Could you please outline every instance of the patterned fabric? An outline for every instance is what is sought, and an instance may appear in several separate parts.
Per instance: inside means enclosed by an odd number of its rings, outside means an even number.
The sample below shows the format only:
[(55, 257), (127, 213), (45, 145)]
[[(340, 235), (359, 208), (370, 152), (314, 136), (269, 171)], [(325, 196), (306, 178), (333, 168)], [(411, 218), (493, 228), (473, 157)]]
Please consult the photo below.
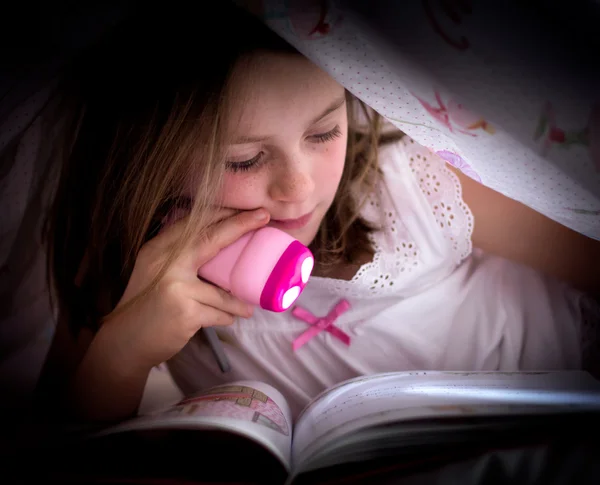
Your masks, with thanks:
[(486, 2), (422, 0), (396, 1), (267, 0), (241, 3), (355, 95), (377, 110), (403, 131), (473, 178), (571, 228), (600, 240), (600, 77), (589, 62), (578, 62), (564, 44), (565, 38), (536, 12), (525, 7), (524, 2)]

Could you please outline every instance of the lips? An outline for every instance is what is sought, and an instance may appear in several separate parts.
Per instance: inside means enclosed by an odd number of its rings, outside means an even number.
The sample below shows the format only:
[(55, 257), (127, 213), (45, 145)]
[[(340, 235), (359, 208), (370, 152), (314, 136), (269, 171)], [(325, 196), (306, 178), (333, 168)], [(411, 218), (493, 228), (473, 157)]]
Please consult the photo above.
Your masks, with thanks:
[(300, 217), (296, 219), (291, 219), (279, 220), (271, 219), (269, 225), (280, 229), (285, 230), (299, 229), (307, 225), (313, 215), (313, 211)]

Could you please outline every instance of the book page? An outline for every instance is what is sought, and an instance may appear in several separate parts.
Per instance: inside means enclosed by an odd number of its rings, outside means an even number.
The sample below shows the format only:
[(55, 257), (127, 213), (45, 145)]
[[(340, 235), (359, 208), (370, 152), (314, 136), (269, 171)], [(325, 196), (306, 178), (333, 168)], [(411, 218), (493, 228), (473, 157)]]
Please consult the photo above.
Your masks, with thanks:
[(574, 371), (571, 372), (415, 372), (391, 373), (353, 379), (324, 392), (313, 400), (297, 420), (293, 439), (292, 462), (294, 468), (298, 467), (327, 444), (359, 429), (380, 424), (418, 418), (455, 416), (500, 415), (572, 411), (587, 409), (600, 409), (600, 383), (586, 373)]
[(265, 446), (279, 459), (288, 471), (290, 467), (292, 424), (290, 409), (283, 396), (274, 388), (266, 384), (253, 381), (238, 381), (230, 384), (214, 387), (182, 400), (178, 404), (158, 412), (138, 417), (94, 434), (94, 436), (104, 436), (126, 431), (170, 429), (227, 430), (233, 433), (243, 435)]

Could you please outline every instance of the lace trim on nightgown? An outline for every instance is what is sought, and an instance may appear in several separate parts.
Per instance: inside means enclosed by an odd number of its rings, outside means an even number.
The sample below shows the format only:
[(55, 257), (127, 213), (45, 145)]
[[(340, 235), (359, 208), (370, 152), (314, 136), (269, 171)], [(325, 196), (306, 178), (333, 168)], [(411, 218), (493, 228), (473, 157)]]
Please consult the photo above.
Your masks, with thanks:
[(407, 144), (411, 153), (409, 164), (418, 181), (420, 188), (430, 204), (437, 222), (446, 240), (451, 243), (456, 265), (458, 264), (472, 252), (472, 234), (474, 225), (473, 216), (469, 208), (462, 199), (462, 188), (459, 180), (455, 173), (450, 170), (446, 162), (423, 146), (409, 140)]
[[(384, 228), (380, 231), (376, 231), (369, 236), (375, 253), (372, 261), (361, 266), (352, 279), (348, 281), (328, 278), (313, 278), (319, 281), (320, 288), (347, 298), (392, 294), (404, 287), (421, 268), (422, 262), (420, 249), (417, 243), (411, 236), (396, 209), (391, 196), (393, 192), (382, 181), (374, 193), (370, 194), (362, 211), (363, 216)], [(462, 199), (462, 191), (459, 179), (447, 166), (446, 162), (425, 148), (405, 136), (400, 142), (405, 148), (400, 147), (392, 152), (393, 156), (382, 157), (381, 164), (393, 164), (408, 163), (418, 185), (428, 202), (444, 238), (451, 246), (455, 264), (458, 264), (472, 252), (471, 236), (473, 229), (473, 215)]]

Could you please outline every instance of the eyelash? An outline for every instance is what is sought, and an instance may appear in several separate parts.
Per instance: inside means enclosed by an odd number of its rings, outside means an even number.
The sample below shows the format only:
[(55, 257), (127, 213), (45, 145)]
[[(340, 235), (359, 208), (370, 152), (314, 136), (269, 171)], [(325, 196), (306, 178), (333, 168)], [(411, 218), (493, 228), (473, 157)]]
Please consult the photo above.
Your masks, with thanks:
[[(256, 167), (261, 163), (263, 152), (261, 152), (256, 156), (249, 160), (241, 162), (228, 162), (226, 165), (226, 169), (232, 172), (244, 172)], [(316, 139), (316, 143), (326, 143), (334, 140), (339, 137), (342, 133), (339, 126), (336, 125), (331, 131), (322, 134), (312, 135), (310, 138)]]

